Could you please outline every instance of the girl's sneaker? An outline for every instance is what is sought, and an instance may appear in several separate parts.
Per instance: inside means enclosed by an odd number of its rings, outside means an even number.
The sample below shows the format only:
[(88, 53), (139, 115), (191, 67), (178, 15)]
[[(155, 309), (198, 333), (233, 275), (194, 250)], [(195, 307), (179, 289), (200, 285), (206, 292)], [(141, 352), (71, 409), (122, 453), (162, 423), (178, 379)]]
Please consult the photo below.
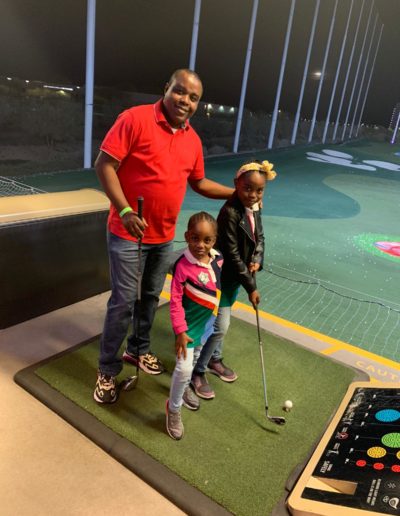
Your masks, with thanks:
[(191, 384), (196, 395), (203, 399), (212, 399), (215, 397), (215, 393), (211, 387), (208, 382), (205, 374), (197, 374), (193, 373), (192, 375)]
[(168, 433), (171, 438), (175, 440), (179, 440), (183, 437), (184, 431), (184, 427), (181, 418), (181, 411), (173, 412), (169, 411), (169, 400), (166, 400), (166, 428)]
[(222, 359), (210, 360), (208, 366), (209, 372), (217, 376), (222, 380), (226, 382), (234, 382), (238, 377), (236, 373), (222, 362)]
[(187, 386), (183, 394), (183, 398), (182, 403), (186, 408), (193, 411), (197, 411), (200, 407), (200, 401), (199, 399), (193, 391), (190, 386)]

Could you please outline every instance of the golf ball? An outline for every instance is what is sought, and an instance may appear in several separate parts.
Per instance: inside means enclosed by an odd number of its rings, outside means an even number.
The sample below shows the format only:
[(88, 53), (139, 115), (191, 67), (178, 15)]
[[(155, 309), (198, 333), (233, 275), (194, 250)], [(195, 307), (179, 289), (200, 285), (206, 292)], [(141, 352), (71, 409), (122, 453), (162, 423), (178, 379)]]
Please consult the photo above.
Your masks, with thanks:
[(292, 401), (290, 400), (286, 400), (283, 407), (286, 411), (290, 411), (292, 409), (293, 405)]

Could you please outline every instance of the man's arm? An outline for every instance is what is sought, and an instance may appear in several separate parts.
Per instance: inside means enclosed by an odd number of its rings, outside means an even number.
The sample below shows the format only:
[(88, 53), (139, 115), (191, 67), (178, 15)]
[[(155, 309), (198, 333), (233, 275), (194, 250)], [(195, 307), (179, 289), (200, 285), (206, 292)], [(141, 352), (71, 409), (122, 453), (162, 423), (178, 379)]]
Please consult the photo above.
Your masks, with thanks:
[[(116, 159), (101, 150), (95, 162), (95, 169), (98, 177), (107, 196), (116, 209), (118, 213), (125, 208), (129, 206), (129, 203), (125, 196), (118, 178), (117, 171), (120, 163)], [(142, 222), (134, 212), (129, 212), (122, 216), (122, 222), (129, 233), (133, 236), (140, 238), (143, 236), (143, 231), (147, 225), (147, 224), (143, 218)]]
[(234, 193), (234, 189), (213, 181), (206, 178), (199, 180), (189, 180), (189, 183), (192, 189), (197, 193), (206, 197), (216, 199), (227, 199)]
[(117, 171), (119, 167), (119, 161), (102, 151), (101, 150), (94, 164), (96, 172), (105, 193), (118, 212), (129, 205), (129, 204), (123, 192), (117, 175)]

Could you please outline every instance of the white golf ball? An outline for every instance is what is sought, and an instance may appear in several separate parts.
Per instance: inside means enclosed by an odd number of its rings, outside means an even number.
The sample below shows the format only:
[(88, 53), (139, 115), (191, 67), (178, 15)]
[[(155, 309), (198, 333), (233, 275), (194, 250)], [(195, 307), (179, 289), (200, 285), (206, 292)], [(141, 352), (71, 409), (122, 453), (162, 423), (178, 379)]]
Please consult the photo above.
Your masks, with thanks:
[(288, 411), (292, 409), (293, 407), (293, 402), (290, 400), (286, 400), (284, 403), (284, 409)]

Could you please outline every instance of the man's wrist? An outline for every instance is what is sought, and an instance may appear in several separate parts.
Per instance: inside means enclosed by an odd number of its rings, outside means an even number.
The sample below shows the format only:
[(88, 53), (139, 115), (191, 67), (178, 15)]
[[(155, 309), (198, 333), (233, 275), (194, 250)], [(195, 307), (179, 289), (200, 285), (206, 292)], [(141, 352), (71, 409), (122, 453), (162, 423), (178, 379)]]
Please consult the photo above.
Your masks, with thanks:
[(133, 212), (133, 210), (130, 206), (126, 206), (128, 207), (123, 208), (119, 213), (120, 218), (122, 218), (126, 213)]

